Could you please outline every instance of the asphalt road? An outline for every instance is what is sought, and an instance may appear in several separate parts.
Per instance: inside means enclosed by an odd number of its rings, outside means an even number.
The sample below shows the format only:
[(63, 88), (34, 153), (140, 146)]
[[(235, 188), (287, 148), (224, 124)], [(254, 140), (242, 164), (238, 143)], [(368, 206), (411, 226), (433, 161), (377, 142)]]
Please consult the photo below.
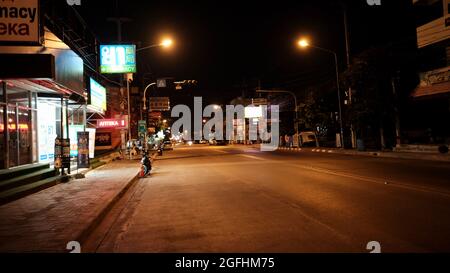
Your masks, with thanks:
[(380, 242), (383, 252), (450, 252), (450, 164), (425, 161), (400, 160), (303, 152), (299, 153), (262, 153), (256, 149), (240, 147), (201, 147), (180, 148), (167, 154), (155, 163), (155, 170), (151, 177), (137, 182), (115, 207), (90, 238), (86, 246), (88, 251), (107, 252), (183, 253), (187, 252), (242, 253), (250, 252), (265, 253), (297, 253), (348, 252), (367, 253), (366, 245), (372, 241)]

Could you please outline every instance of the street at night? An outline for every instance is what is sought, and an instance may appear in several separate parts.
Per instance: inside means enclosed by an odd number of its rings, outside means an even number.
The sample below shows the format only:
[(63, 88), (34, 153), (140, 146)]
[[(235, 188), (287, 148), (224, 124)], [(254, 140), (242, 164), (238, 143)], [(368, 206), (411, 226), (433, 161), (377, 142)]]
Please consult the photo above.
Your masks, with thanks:
[(128, 252), (235, 253), (267, 252), (272, 253), (366, 252), (367, 243), (378, 240), (385, 252), (447, 252), (450, 239), (450, 189), (448, 182), (450, 167), (447, 163), (441, 163), (395, 159), (387, 159), (316, 153), (306, 151), (292, 152), (262, 153), (256, 148), (228, 147), (205, 147), (181, 148), (164, 157), (157, 163), (152, 177), (138, 182), (124, 199), (106, 218), (104, 222), (89, 240), (90, 251), (124, 253)]
[(337, 271), (339, 266), (384, 271), (388, 262), (419, 269), (418, 264), (437, 265), (450, 251), (450, 0), (291, 0), (269, 1), (244, 0), (152, 1), (130, 0), (1, 0), (0, 5), (0, 254), (16, 265), (56, 265), (53, 261), (85, 268), (83, 258), (101, 267), (88, 267), (95, 272), (107, 272), (108, 267), (131, 273), (144, 265), (153, 272), (291, 272), (309, 264), (318, 270)]

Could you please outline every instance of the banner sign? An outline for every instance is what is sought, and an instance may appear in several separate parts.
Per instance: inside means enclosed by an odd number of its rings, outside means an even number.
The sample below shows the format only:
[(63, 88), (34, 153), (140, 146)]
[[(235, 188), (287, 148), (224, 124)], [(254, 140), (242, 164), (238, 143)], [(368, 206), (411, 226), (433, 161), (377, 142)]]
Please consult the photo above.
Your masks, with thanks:
[(39, 0), (2, 0), (0, 3), (0, 41), (9, 42), (28, 42), (39, 43), (40, 41), (39, 20), (40, 16), (39, 5)]
[(90, 164), (89, 141), (90, 136), (89, 132), (78, 132), (77, 136), (78, 142), (78, 161), (77, 159), (78, 168), (90, 168)]
[(55, 141), (55, 168), (57, 169), (66, 168), (70, 168), (71, 159), (70, 152), (70, 139), (63, 139), (57, 138)]

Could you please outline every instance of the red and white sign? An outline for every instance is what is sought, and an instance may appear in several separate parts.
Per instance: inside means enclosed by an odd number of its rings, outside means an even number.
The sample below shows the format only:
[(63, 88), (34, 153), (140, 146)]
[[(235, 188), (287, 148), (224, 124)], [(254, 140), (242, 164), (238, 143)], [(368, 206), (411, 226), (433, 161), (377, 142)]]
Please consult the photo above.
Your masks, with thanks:
[(104, 119), (102, 120), (98, 120), (97, 123), (97, 128), (100, 129), (123, 129), (127, 128), (127, 123), (125, 119)]

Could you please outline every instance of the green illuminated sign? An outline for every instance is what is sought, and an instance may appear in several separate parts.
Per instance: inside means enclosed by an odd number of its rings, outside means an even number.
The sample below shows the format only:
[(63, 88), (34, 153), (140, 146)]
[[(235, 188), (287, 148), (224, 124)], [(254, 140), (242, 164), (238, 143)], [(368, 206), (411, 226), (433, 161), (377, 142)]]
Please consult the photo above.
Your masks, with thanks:
[(135, 73), (137, 72), (136, 65), (136, 45), (100, 45), (100, 69), (101, 73), (106, 74), (112, 74)]

